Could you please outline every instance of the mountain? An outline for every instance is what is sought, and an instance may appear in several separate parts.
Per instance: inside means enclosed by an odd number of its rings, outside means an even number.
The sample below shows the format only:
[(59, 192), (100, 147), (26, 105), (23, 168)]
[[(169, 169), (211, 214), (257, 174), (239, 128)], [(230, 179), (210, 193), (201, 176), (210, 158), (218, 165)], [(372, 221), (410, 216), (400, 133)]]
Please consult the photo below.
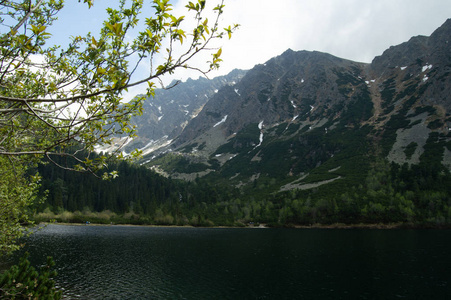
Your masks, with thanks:
[[(427, 227), (451, 227), (451, 49), (448, 44), (451, 39), (451, 20), (448, 20), (429, 37), (420, 36), (388, 49), (370, 63), (354, 62), (325, 53), (289, 50), (246, 72), (237, 70), (226, 76), (211, 80), (190, 80), (167, 90), (158, 90), (155, 97), (146, 101), (143, 116), (132, 119), (138, 127), (139, 138), (129, 142), (128, 147), (137, 147), (144, 151), (140, 165), (118, 161), (109, 163), (110, 167), (119, 171), (119, 180), (105, 182), (65, 173), (50, 164), (40, 166), (39, 173), (43, 175), (42, 191), (49, 197), (39, 210), (45, 210), (39, 217), (64, 221), (123, 222), (127, 223), (205, 226), (243, 226), (261, 223), (276, 226), (289, 226), (342, 223), (349, 224), (397, 224)], [(170, 179), (159, 176), (154, 170)]]
[(410, 165), (420, 163), (432, 146), (440, 155), (440, 163), (451, 168), (450, 136), (451, 52), (447, 41), (451, 39), (451, 19), (447, 21), (429, 37), (422, 36), (414, 37), (404, 44), (391, 47), (368, 64), (346, 60), (325, 53), (287, 50), (283, 54), (249, 70), (241, 80), (223, 87), (206, 102), (202, 109), (170, 143), (171, 153), (164, 158), (154, 160), (148, 165), (157, 166), (175, 178), (191, 179), (206, 176), (212, 180), (250, 189), (260, 184), (266, 192), (314, 188), (337, 181), (342, 185), (352, 185), (364, 178), (377, 158), (384, 158), (391, 162)]
[(209, 80), (201, 76), (198, 80), (189, 79), (185, 82), (171, 83), (167, 89), (157, 89), (154, 97), (148, 98), (143, 105), (143, 116), (132, 117), (132, 124), (137, 126), (137, 133), (138, 137), (126, 145), (124, 151), (129, 152), (137, 148), (143, 150), (144, 154), (152, 152), (169, 143), (181, 133), (188, 122), (197, 115), (208, 100), (223, 86), (233, 84), (241, 79), (247, 71), (235, 69), (226, 76), (222, 76)]
[(343, 60), (324, 53), (303, 51), (299, 52), (288, 50), (282, 55), (254, 68), (239, 82), (233, 86), (229, 86), (221, 90), (215, 98), (208, 102), (196, 118), (192, 120), (176, 141), (176, 146), (191, 140), (209, 130), (222, 119), (227, 118), (219, 131), (227, 138), (232, 134), (252, 123), (259, 123), (263, 121), (262, 126), (270, 127), (281, 122), (286, 122), (308, 120), (312, 121), (321, 119), (321, 115), (326, 114), (328, 109), (346, 100), (340, 93), (336, 99), (337, 80), (340, 72), (352, 74), (361, 68), (362, 64)]

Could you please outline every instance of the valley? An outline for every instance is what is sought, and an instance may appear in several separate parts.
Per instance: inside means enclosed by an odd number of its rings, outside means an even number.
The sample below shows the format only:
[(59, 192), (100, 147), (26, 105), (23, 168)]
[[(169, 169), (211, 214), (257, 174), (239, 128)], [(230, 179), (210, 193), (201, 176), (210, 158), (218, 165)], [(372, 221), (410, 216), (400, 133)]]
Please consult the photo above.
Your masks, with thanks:
[[(118, 215), (133, 214), (135, 223), (150, 224), (209, 226), (217, 225), (240, 226), (253, 222), (282, 226), (315, 224), (402, 223), (429, 226), (448, 226), (451, 221), (451, 75), (451, 52), (447, 41), (451, 39), (451, 19), (447, 21), (429, 37), (420, 36), (388, 49), (369, 64), (350, 61), (322, 52), (289, 50), (247, 71), (235, 70), (228, 75), (210, 80), (203, 78), (179, 83), (169, 90), (160, 90), (144, 103), (144, 115), (131, 119), (137, 127), (138, 138), (126, 142), (125, 154), (136, 148), (141, 149), (142, 156), (136, 165), (127, 166), (115, 183), (93, 184), (78, 196), (73, 196), (71, 175), (45, 170), (53, 175), (44, 186), (51, 191), (47, 203), (40, 206), (39, 210), (98, 211), (110, 210)], [(160, 194), (143, 178), (155, 177), (155, 186), (166, 186)], [(56, 193), (54, 185), (55, 175), (62, 180), (62, 193)], [(111, 201), (112, 186), (127, 193), (117, 192)], [(69, 206), (68, 196), (74, 198)]]

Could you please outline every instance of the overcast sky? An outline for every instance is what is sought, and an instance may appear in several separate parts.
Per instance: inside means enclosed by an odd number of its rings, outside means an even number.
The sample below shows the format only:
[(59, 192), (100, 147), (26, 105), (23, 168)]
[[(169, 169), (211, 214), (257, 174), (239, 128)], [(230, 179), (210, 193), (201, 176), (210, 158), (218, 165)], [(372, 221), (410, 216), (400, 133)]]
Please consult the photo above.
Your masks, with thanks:
[[(383, 53), (388, 47), (402, 43), (417, 35), (429, 35), (451, 17), (451, 0), (276, 0), (225, 0), (225, 13), (222, 21), (224, 25), (238, 23), (242, 26), (234, 35), (232, 40), (223, 40), (223, 62), (220, 71), (211, 75), (213, 76), (225, 74), (236, 68), (249, 69), (258, 64), (263, 63), (273, 57), (279, 55), (289, 48), (293, 50), (314, 50), (329, 53), (339, 57), (362, 62), (371, 62), (374, 57)], [(105, 16), (102, 12), (107, 5), (111, 5), (112, 0), (95, 0), (95, 9), (88, 10), (76, 0), (69, 0), (67, 8), (62, 11), (53, 33), (56, 42), (70, 35), (74, 35), (88, 31), (96, 32), (96, 28), (100, 25)], [(174, 13), (184, 15), (187, 1), (179, 0), (175, 2)], [(200, 75), (180, 72), (174, 76), (185, 81), (188, 76), (196, 78)], [(207, 3), (218, 3), (220, 0), (207, 0)], [(139, 89), (134, 89), (131, 93), (139, 93)], [(194, 60), (194, 65), (202, 62)]]

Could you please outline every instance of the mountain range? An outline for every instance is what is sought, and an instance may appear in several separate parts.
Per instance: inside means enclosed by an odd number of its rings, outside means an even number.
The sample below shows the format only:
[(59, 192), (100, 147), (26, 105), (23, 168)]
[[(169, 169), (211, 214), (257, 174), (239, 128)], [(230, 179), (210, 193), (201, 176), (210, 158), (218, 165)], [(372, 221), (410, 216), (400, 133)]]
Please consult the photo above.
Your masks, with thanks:
[[(124, 149), (127, 153), (137, 148), (143, 151), (144, 155), (151, 153), (166, 145), (170, 144), (172, 140), (178, 137), (190, 120), (194, 118), (202, 109), (206, 102), (217, 93), (219, 89), (227, 85), (233, 85), (243, 77), (246, 72), (237, 69), (224, 76), (217, 77), (210, 80), (201, 76), (198, 80), (189, 79), (185, 82), (181, 83), (175, 81), (169, 84), (167, 88), (155, 90), (155, 97), (147, 99), (143, 105), (143, 115), (139, 117), (134, 117), (132, 122), (137, 128), (137, 137), (131, 141), (129, 140)], [(117, 141), (117, 146), (125, 141)]]
[[(83, 218), (98, 222), (119, 222), (143, 224), (210, 226), (242, 226), (257, 223), (279, 226), (343, 223), (349, 224), (370, 223), (396, 223), (427, 227), (449, 227), (451, 223), (451, 68), (451, 18), (428, 37), (417, 36), (402, 44), (391, 47), (368, 63), (355, 62), (319, 52), (289, 50), (247, 71), (235, 70), (227, 75), (209, 80), (202, 78), (179, 83), (168, 89), (157, 90), (155, 96), (144, 101), (144, 114), (131, 120), (137, 127), (138, 139), (118, 141), (125, 144), (125, 153), (137, 147), (143, 154), (138, 165), (120, 161), (109, 165), (121, 174), (114, 181), (106, 182), (66, 172), (50, 165), (41, 165), (39, 171), (43, 178), (42, 190), (49, 195), (39, 210), (56, 214), (53, 218), (67, 222), (63, 211), (73, 212), (72, 222)], [(92, 211), (99, 213), (97, 219), (92, 219)]]
[[(402, 44), (391, 47), (369, 64), (342, 59), (326, 53), (289, 50), (246, 72), (237, 70), (224, 77), (209, 81), (205, 79), (190, 80), (175, 87), (173, 91), (159, 91), (154, 99), (147, 99), (144, 116), (134, 119), (140, 138), (158, 140), (152, 134), (158, 132), (160, 139), (166, 135), (168, 143), (158, 151), (145, 153), (143, 162), (175, 178), (187, 179), (208, 176), (214, 181), (221, 181), (239, 187), (263, 185), (265, 190), (278, 191), (315, 188), (333, 182), (351, 183), (365, 175), (379, 157), (398, 164), (419, 164), (431, 147), (440, 155), (434, 158), (449, 169), (451, 165), (451, 98), (451, 48), (448, 43), (451, 39), (451, 19), (447, 21), (429, 37), (417, 36)], [(177, 110), (163, 112), (171, 104), (178, 106)], [(164, 118), (175, 121), (163, 123)]]

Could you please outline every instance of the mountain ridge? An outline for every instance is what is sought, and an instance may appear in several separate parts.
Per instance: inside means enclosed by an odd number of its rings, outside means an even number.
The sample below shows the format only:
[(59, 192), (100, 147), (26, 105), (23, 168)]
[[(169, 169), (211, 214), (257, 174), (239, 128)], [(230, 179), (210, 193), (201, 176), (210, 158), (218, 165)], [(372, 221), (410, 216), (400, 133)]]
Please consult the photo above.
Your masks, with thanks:
[[(134, 119), (139, 131), (148, 135), (142, 141), (143, 156), (139, 166), (122, 161), (118, 162), (119, 180), (97, 183), (48, 169), (40, 170), (44, 177), (44, 190), (50, 190), (48, 204), (55, 213), (65, 209), (73, 211), (89, 209), (98, 211), (109, 210), (122, 214), (127, 223), (146, 224), (208, 226), (243, 226), (260, 223), (276, 226), (310, 226), (314, 224), (401, 224), (408, 227), (413, 226), (440, 228), (450, 227), (451, 221), (451, 52), (448, 42), (451, 36), (451, 20), (447, 21), (429, 37), (415, 37), (404, 43), (389, 48), (369, 64), (350, 61), (322, 52), (289, 50), (234, 78), (224, 79), (215, 87), (205, 80), (192, 80), (177, 87), (182, 90), (157, 91), (157, 99), (148, 99), (149, 112), (142, 120)], [(172, 112), (184, 118), (174, 118), (173, 124), (179, 126), (172, 135), (173, 127), (161, 128), (159, 135), (152, 136), (152, 130), (139, 127), (148, 123), (159, 125)], [(195, 102), (204, 91), (209, 91), (208, 101)], [(159, 177), (150, 168), (171, 179)]]
[[(450, 123), (451, 53), (447, 43), (451, 35), (451, 19), (447, 21), (429, 37), (419, 36), (399, 45), (391, 47), (375, 58), (370, 64), (351, 61), (316, 51), (295, 51), (288, 49), (282, 54), (252, 68), (238, 82), (223, 87), (205, 104), (197, 116), (189, 121), (184, 129), (167, 148), (175, 160), (183, 161), (183, 169), (173, 164), (166, 165), (157, 159), (150, 162), (149, 166), (161, 168), (173, 178), (192, 179), (205, 176), (219, 182), (226, 180), (230, 184), (242, 188), (260, 182), (267, 187), (266, 191), (286, 190), (288, 185), (295, 189), (307, 184), (323, 182), (327, 185), (355, 182), (356, 176), (365, 176), (363, 170), (368, 171), (376, 156), (398, 164), (413, 165), (425, 160), (428, 147), (441, 147), (442, 153), (441, 165), (450, 167)], [(356, 170), (349, 158), (362, 162), (362, 170)], [(438, 140), (432, 142), (431, 135), (440, 135), (441, 145)]]
[(237, 82), (247, 72), (243, 70), (235, 69), (226, 75), (217, 77), (210, 80), (202, 77), (196, 80), (190, 78), (184, 82), (172, 82), (167, 89), (156, 89), (155, 96), (146, 100), (143, 105), (143, 116), (132, 117), (132, 124), (137, 127), (137, 135), (138, 137), (124, 147), (125, 151), (130, 152), (137, 148), (142, 150), (144, 154), (152, 152), (169, 143), (182, 132), (187, 123), (198, 114), (210, 97), (214, 95), (220, 87)]

